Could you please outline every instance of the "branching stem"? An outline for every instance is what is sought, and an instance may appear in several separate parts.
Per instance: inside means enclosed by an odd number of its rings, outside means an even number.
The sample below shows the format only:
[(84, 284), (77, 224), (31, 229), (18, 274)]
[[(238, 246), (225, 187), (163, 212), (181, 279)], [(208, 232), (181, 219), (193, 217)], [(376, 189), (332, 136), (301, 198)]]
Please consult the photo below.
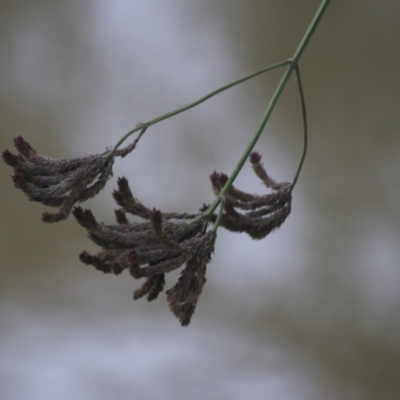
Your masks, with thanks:
[(295, 71), (300, 95), (304, 132), (303, 136), (304, 144), (302, 155), (293, 182), (291, 191), (296, 183), (303, 165), (307, 149), (307, 122), (304, 98), (300, 77), (298, 63), (300, 58), (308, 44), (324, 13), (331, 0), (322, 0), (320, 5), (299, 45), (293, 57), (287, 60), (270, 66), (253, 73), (245, 77), (230, 83), (210, 93), (194, 102), (163, 115), (145, 123), (139, 124), (133, 129), (125, 134), (105, 156), (107, 158), (112, 157), (122, 143), (130, 136), (134, 133), (140, 130), (144, 133), (145, 128), (155, 124), (176, 115), (196, 106), (214, 96), (234, 86), (264, 73), (280, 67), (288, 66), (282, 77), (268, 105), (260, 123), (257, 129), (225, 185), (209, 208), (199, 217), (187, 223), (190, 225), (203, 218), (208, 219), (214, 212), (231, 187), (261, 135), (293, 71)]
[(261, 135), (284, 88), (294, 70), (296, 71), (301, 100), (305, 131), (304, 136), (304, 148), (300, 163), (293, 182), (293, 187), (297, 180), (305, 157), (307, 146), (307, 125), (305, 117), (305, 110), (303, 94), (298, 67), (298, 63), (300, 58), (308, 44), (330, 1), (331, 0), (323, 0), (320, 5), (296, 51), (292, 59), (287, 60), (288, 66), (281, 79), (269, 103), (262, 119), (253, 137), (244, 152), (225, 185), (217, 196), (215, 200), (200, 218), (208, 218), (212, 215), (224, 196), (228, 192)]
[(105, 157), (108, 158), (112, 157), (114, 153), (124, 141), (134, 133), (144, 128), (146, 128), (157, 123), (174, 116), (198, 105), (204, 102), (214, 96), (220, 93), (237, 85), (253, 78), (257, 76), (270, 71), (278, 68), (283, 67), (291, 63), (290, 59), (285, 61), (269, 66), (240, 79), (232, 82), (213, 91), (197, 100), (196, 101), (165, 114), (145, 123), (138, 124), (135, 128), (126, 133), (115, 145), (110, 151), (105, 154)]

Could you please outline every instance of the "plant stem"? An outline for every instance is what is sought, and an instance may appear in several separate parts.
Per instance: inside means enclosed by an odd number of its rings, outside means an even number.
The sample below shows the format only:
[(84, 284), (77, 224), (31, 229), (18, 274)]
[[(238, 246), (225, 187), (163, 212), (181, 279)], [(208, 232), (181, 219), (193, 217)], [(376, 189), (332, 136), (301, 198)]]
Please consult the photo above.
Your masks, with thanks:
[(308, 129), (306, 109), (305, 104), (304, 95), (301, 82), (299, 67), (297, 64), (295, 68), (296, 78), (297, 82), (299, 91), (300, 98), (301, 108), (303, 123), (303, 149), (300, 161), (294, 177), (292, 184), (290, 188), (291, 193), (296, 184), (302, 168), (305, 158), (307, 152), (308, 142)]
[(139, 123), (136, 127), (125, 134), (115, 145), (112, 150), (105, 153), (106, 158), (110, 158), (113, 154), (124, 141), (130, 136), (137, 131), (155, 124), (161, 121), (169, 118), (185, 111), (196, 106), (214, 96), (224, 91), (241, 83), (251, 79), (257, 76), (277, 68), (282, 67), (286, 65), (291, 64), (291, 60), (285, 60), (285, 61), (269, 66), (240, 79), (232, 82), (213, 91), (194, 102), (163, 115), (145, 123)]
[(226, 198), (222, 197), (220, 201), (220, 209), (216, 220), (214, 224), (213, 231), (216, 232), (218, 228), (221, 223), (224, 209), (224, 205), (225, 201), (223, 200)]
[[(290, 63), (276, 89), (269, 103), (262, 119), (253, 137), (244, 152), (225, 185), (220, 192), (212, 204), (203, 215), (203, 217), (209, 217), (214, 212), (221, 200), (229, 190), (249, 156), (264, 129), (281, 94), (293, 71), (296, 67), (300, 58), (308, 44), (330, 1), (331, 0), (323, 0), (298, 47), (292, 59), (287, 60)], [(303, 152), (301, 163), (296, 175), (295, 178), (297, 180), (302, 164), (304, 160), (305, 152)]]

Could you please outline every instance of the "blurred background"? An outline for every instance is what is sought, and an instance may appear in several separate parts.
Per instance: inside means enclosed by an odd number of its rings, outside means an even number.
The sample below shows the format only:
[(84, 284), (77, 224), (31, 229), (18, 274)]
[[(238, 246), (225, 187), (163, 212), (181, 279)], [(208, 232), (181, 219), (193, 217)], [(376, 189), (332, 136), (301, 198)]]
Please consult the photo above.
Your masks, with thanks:
[[(0, 253), (0, 399), (204, 399), (400, 399), (400, 134), (400, 54), (399, 1), (332, 1), (300, 63), (309, 119), (309, 153), (295, 192), (292, 213), (280, 230), (261, 241), (220, 230), (212, 262), (207, 269), (207, 282), (190, 326), (185, 330), (169, 312), (164, 293), (153, 303), (132, 300), (132, 291), (141, 284), (125, 273), (120, 276), (104, 275), (77, 259), (82, 249), (93, 253), (98, 250), (72, 218), (60, 224), (46, 225), (39, 220), (45, 208), (30, 201), (12, 186), (11, 169), (1, 162)], [(0, 149), (12, 149), (12, 138), (21, 134), (39, 153), (58, 158), (102, 152), (138, 123), (145, 122), (192, 101), (233, 80), (293, 55), (320, 1), (218, 0), (93, 1), (35, 0), (28, 2), (0, 1)], [(282, 73), (276, 70), (226, 92), (185, 113), (151, 127), (132, 154), (116, 163), (114, 177), (98, 197), (84, 204), (104, 223), (114, 223), (112, 192), (118, 176), (127, 176), (135, 196), (148, 206), (173, 211), (193, 212), (213, 199), (208, 176), (215, 170), (230, 173), (258, 124)], [(302, 125), (296, 85), (292, 77), (257, 147), (270, 174), (278, 180), (292, 180), (302, 147)], [(242, 189), (256, 193), (266, 192), (247, 164), (235, 184)], [(167, 288), (175, 284), (179, 271), (167, 279)]]

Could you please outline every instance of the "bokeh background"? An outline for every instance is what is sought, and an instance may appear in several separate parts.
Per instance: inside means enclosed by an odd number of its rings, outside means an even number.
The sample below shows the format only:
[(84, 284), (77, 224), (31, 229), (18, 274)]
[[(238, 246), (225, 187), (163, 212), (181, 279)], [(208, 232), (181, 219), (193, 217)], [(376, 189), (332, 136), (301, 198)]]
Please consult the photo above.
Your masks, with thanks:
[[(207, 283), (190, 326), (184, 330), (169, 311), (163, 294), (153, 303), (132, 300), (132, 290), (140, 285), (126, 273), (117, 277), (102, 274), (78, 261), (79, 252), (97, 250), (73, 219), (52, 226), (39, 222), (44, 207), (31, 202), (11, 185), (11, 169), (1, 162), (0, 251), (0, 396), (1, 400), (28, 399), (279, 399), (400, 399), (400, 111), (399, 1), (333, 1), (300, 62), (309, 120), (309, 154), (294, 194), (293, 212), (279, 231), (256, 243), (245, 236), (220, 231), (213, 260), (207, 271)], [(27, 2), (4, 0), (0, 1), (0, 148), (12, 149), (12, 138), (22, 134), (40, 153), (55, 157), (70, 157), (103, 151), (132, 127), (181, 106), (237, 78), (292, 56), (320, 2), (316, 1), (216, 0), (183, 1), (34, 0)], [(103, 222), (112, 223), (114, 206), (111, 196), (118, 176), (126, 175), (136, 196), (146, 205), (168, 211), (184, 210), (193, 212), (213, 199), (208, 177), (214, 170), (230, 173), (257, 126), (282, 72), (277, 70), (231, 90), (190, 111), (150, 128), (132, 155), (116, 163), (114, 178), (97, 198), (86, 203)], [(292, 180), (301, 152), (302, 127), (296, 85), (292, 78), (256, 148), (263, 156), (264, 164), (275, 179)], [(247, 165), (237, 180), (237, 187), (261, 194), (264, 190)], [(177, 272), (166, 282), (169, 288), (179, 276)]]

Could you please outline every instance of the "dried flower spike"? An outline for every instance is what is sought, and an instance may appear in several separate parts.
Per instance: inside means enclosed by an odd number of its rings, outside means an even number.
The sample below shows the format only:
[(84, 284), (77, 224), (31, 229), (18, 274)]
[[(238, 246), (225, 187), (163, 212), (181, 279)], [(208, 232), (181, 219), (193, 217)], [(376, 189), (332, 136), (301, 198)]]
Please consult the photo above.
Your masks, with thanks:
[[(263, 182), (268, 188), (272, 189), (272, 193), (264, 195), (254, 195), (241, 191), (233, 186), (229, 189), (225, 197), (224, 212), (221, 219), (221, 225), (227, 229), (234, 232), (245, 232), (250, 235), (253, 239), (259, 239), (263, 238), (276, 229), (280, 227), (290, 213), (291, 209), (291, 192), (292, 184), (288, 182), (284, 182), (278, 183), (269, 176), (265, 170), (261, 162), (261, 157), (259, 153), (253, 152), (250, 157), (254, 172)], [(214, 172), (210, 177), (214, 193), (218, 195), (229, 178), (225, 174)], [(246, 212), (241, 212), (237, 209), (246, 210)], [(216, 217), (212, 216), (215, 222)]]
[[(114, 161), (114, 157), (107, 158), (100, 154), (68, 159), (54, 159), (40, 155), (20, 135), (14, 139), (14, 145), (18, 152), (16, 155), (7, 150), (3, 151), (3, 160), (14, 169), (13, 179), (15, 187), (22, 190), (30, 200), (35, 201), (47, 206), (59, 208), (57, 213), (44, 212), (41, 219), (45, 222), (56, 222), (66, 219), (69, 215), (74, 204), (88, 200), (98, 194), (112, 175), (112, 169)], [(135, 147), (136, 141), (125, 149), (118, 150), (115, 155), (124, 156)]]
[(190, 322), (192, 316), (196, 308), (197, 302), (206, 281), (206, 265), (210, 262), (212, 253), (214, 252), (214, 246), (216, 238), (216, 231), (208, 231), (201, 239), (194, 242), (188, 250), (189, 254), (184, 271), (183, 270), (179, 279), (175, 286), (167, 291), (167, 295), (169, 306), (174, 315), (178, 318), (183, 326), (187, 326)]
[[(171, 310), (184, 326), (188, 326), (205, 282), (205, 274), (206, 264), (210, 261), (214, 246), (216, 235), (214, 231), (206, 232), (207, 224), (201, 221), (190, 225), (186, 224), (186, 220), (193, 219), (193, 215), (182, 213), (163, 213), (159, 210), (147, 208), (134, 198), (129, 188), (128, 181), (124, 178), (119, 178), (118, 183), (119, 188), (113, 194), (117, 202), (122, 208), (116, 211), (117, 225), (106, 225), (97, 222), (90, 210), (83, 210), (79, 207), (74, 208), (73, 213), (79, 224), (85, 228), (92, 240), (104, 249), (96, 255), (91, 255), (83, 251), (80, 256), (81, 261), (94, 267), (106, 273), (120, 274), (126, 268), (135, 279), (146, 278), (144, 284), (134, 292), (134, 300), (146, 296), (149, 301), (155, 300), (163, 289), (165, 281), (165, 274), (186, 265), (177, 284), (167, 292), (168, 302)], [(128, 223), (125, 212), (144, 218), (145, 222), (135, 223)]]

